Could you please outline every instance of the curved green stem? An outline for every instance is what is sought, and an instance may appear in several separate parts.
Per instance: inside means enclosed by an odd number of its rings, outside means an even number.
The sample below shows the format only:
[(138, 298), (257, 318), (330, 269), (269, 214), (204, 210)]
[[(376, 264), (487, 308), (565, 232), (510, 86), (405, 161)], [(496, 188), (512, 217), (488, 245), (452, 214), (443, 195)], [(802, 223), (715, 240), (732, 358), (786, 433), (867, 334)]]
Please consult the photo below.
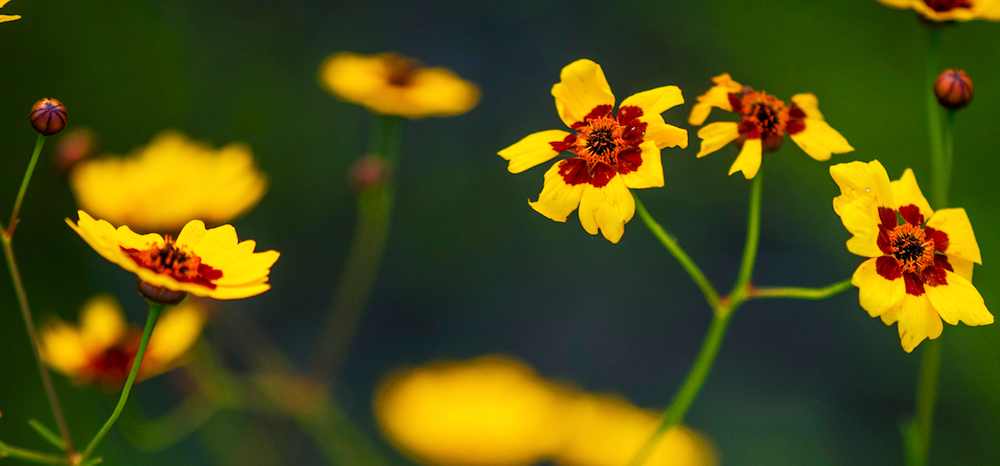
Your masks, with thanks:
[(748, 290), (747, 299), (782, 298), (789, 298), (813, 300), (821, 300), (840, 293), (848, 289), (852, 286), (851, 279), (847, 279), (822, 288), (775, 287), (752, 287)]
[(945, 180), (946, 171), (943, 144), (941, 117), (941, 110), (934, 91), (934, 83), (940, 70), (939, 50), (940, 46), (940, 31), (936, 28), (928, 28), (928, 48), (925, 72), (925, 79), (922, 84), (925, 88), (926, 101), (928, 116), (928, 129), (930, 153), (932, 166), (932, 195), (935, 209), (945, 208), (947, 197), (948, 184)]
[(637, 212), (644, 223), (653, 234), (675, 258), (687, 272), (691, 278), (701, 290), (711, 308), (717, 312), (722, 306), (719, 294), (701, 270), (677, 242), (650, 214), (637, 195), (633, 192)]
[(127, 401), (129, 394), (134, 383), (140, 367), (150, 338), (158, 318), (160, 314), (166, 305), (149, 301), (149, 310), (146, 323), (138, 349), (129, 374), (125, 384), (118, 403), (112, 414), (102, 427), (87, 446), (83, 453), (82, 458), (85, 460), (89, 457), (119, 417)]
[(751, 282), (759, 243), (761, 202), (762, 198), (762, 187), (763, 169), (760, 169), (752, 182), (749, 206), (747, 232), (740, 270), (737, 281), (729, 297), (732, 302), (730, 307), (734, 310), (745, 298)]
[(7, 445), (6, 443), (0, 442), (0, 459), (7, 458), (15, 458), (30, 462), (48, 464), (71, 464), (68, 457), (53, 455)]
[(9, 223), (10, 231), (5, 233), (8, 237), (12, 235), (13, 231), (16, 227), (21, 206), (36, 165), (45, 140), (45, 136), (39, 133), (33, 153), (19, 189)]

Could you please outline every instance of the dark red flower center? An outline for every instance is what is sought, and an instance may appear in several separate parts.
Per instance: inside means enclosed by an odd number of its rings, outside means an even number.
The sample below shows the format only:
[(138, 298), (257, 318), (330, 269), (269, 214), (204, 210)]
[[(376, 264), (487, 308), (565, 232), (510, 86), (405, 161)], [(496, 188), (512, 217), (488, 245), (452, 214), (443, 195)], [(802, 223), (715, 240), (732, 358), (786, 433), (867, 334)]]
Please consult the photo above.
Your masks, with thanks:
[(772, 152), (777, 150), (783, 141), (785, 134), (796, 134), (805, 129), (805, 113), (793, 102), (789, 107), (781, 100), (763, 91), (758, 91), (745, 86), (740, 93), (729, 93), (729, 101), (733, 111), (742, 115), (742, 119), (739, 124), (740, 142), (750, 139), (762, 139), (765, 152)]
[[(916, 205), (901, 206), (898, 210), (883, 207), (879, 208), (880, 221), (877, 243), (880, 249), (885, 255), (878, 258), (876, 264), (876, 271), (883, 277), (889, 280), (904, 279), (907, 294), (917, 296), (924, 294), (926, 286), (937, 286), (947, 284), (946, 271), (954, 271), (944, 253), (949, 245), (948, 235), (944, 232), (924, 225), (924, 218)], [(899, 223), (899, 217), (903, 217), (904, 223)]]
[(404, 87), (409, 85), (414, 75), (422, 66), (419, 61), (400, 55), (392, 53), (382, 55), (383, 61), (386, 65), (388, 71), (387, 78), (388, 84), (398, 87)]
[(924, 0), (924, 3), (933, 10), (939, 12), (944, 12), (959, 8), (972, 8), (971, 0)]
[(573, 185), (589, 183), (596, 187), (604, 187), (617, 173), (626, 174), (638, 169), (642, 162), (640, 145), (643, 143), (647, 124), (639, 119), (643, 114), (642, 108), (634, 106), (624, 106), (615, 114), (611, 105), (601, 105), (593, 109), (583, 120), (572, 125), (577, 133), (568, 136), (562, 141), (551, 143), (552, 148), (558, 152), (569, 151), (577, 156), (559, 162), (560, 172), (566, 183)]
[(175, 241), (171, 236), (167, 235), (162, 246), (154, 244), (143, 250), (121, 248), (128, 256), (140, 266), (155, 271), (156, 273), (169, 275), (178, 281), (194, 283), (214, 289), (216, 285), (212, 282), (222, 277), (222, 272), (202, 263), (200, 257), (182, 247), (177, 245)]
[(126, 339), (115, 344), (94, 357), (88, 363), (87, 370), (89, 377), (110, 388), (114, 388), (124, 383), (129, 373), (138, 350), (140, 335), (131, 333)]

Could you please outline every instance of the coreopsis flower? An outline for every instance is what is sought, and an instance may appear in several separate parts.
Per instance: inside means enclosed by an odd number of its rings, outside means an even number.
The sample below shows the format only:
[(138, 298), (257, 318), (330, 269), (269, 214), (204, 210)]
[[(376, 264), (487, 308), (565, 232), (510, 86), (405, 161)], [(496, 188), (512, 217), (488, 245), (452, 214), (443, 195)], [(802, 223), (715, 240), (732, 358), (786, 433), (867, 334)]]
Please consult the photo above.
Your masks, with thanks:
[(908, 169), (899, 180), (891, 182), (884, 167), (876, 160), (869, 163), (856, 162), (834, 165), (829, 170), (842, 192), (833, 201), (834, 208), (853, 237), (846, 243), (850, 252), (867, 258), (852, 276), (852, 283), (859, 288), (860, 305), (873, 317), (880, 317), (887, 326), (897, 323), (903, 349), (909, 353), (925, 338), (936, 339), (942, 332), (942, 320), (955, 326), (960, 321), (971, 326), (991, 324), (994, 320), (979, 292), (971, 282), (974, 263), (981, 264), (980, 250), (965, 209), (955, 208), (933, 211), (921, 192), (912, 171)]
[(779, 150), (786, 134), (807, 154), (818, 161), (830, 160), (831, 154), (840, 154), (854, 151), (845, 138), (826, 123), (818, 108), (818, 99), (812, 94), (795, 94), (788, 104), (765, 92), (741, 85), (733, 80), (727, 72), (712, 79), (715, 86), (698, 98), (689, 118), (689, 123), (696, 126), (702, 125), (713, 107), (736, 113), (742, 118), (740, 122), (714, 122), (699, 130), (698, 137), (702, 139), (701, 149), (697, 157), (704, 157), (735, 141), (740, 153), (730, 169), (729, 176), (741, 170), (746, 179), (752, 179), (757, 173), (761, 165), (763, 155)]
[(222, 224), (233, 220), (253, 208), (267, 191), (267, 177), (257, 169), (249, 147), (241, 143), (231, 143), (217, 150), (205, 142), (195, 141), (178, 132), (169, 131), (158, 134), (148, 145), (123, 158), (112, 156), (85, 160), (75, 166), (71, 174), (71, 185), (80, 208), (117, 225), (128, 225), (143, 232), (158, 231), (176, 232), (191, 219), (197, 218), (213, 224)]
[(993, 21), (1000, 21), (1000, 2), (993, 0), (877, 0), (882, 4), (893, 8), (904, 9), (912, 9), (924, 18), (933, 22), (956, 21), (967, 21), (977, 19)]
[(79, 220), (76, 224), (69, 219), (65, 220), (95, 251), (108, 260), (137, 275), (140, 283), (140, 292), (148, 299), (169, 304), (183, 299), (185, 293), (218, 299), (238, 299), (258, 295), (270, 289), (268, 281), (271, 267), (280, 256), (277, 251), (254, 252), (256, 244), (253, 240), (239, 241), (234, 227), (229, 224), (207, 230), (203, 221), (193, 219), (184, 227), (176, 238), (152, 234), (139, 235), (126, 226), (116, 227), (104, 220), (96, 220), (83, 211), (79, 211)]
[(664, 179), (660, 150), (667, 147), (686, 147), (688, 142), (687, 131), (665, 123), (660, 114), (684, 102), (680, 88), (673, 86), (666, 86), (635, 94), (622, 101), (618, 111), (614, 111), (615, 98), (600, 66), (591, 60), (581, 59), (563, 68), (560, 81), (551, 89), (559, 116), (572, 131), (551, 130), (534, 133), (500, 152), (500, 156), (509, 161), (508, 170), (516, 174), (548, 161), (567, 151), (572, 156), (554, 164), (545, 174), (543, 189), (537, 201), (528, 203), (532, 208), (552, 220), (565, 222), (569, 214), (579, 207), (579, 219), (585, 230), (594, 236), (600, 231), (611, 243), (618, 243), (624, 232), (624, 225), (634, 216), (635, 204), (630, 189), (663, 187)]
[(385, 53), (372, 56), (365, 56), (347, 52), (340, 52), (327, 57), (320, 67), (319, 78), (321, 85), (329, 92), (342, 100), (363, 106), (375, 113), (416, 119), (430, 117), (449, 117), (466, 113), (477, 105), (480, 94), (479, 87), (462, 79), (450, 70), (443, 68), (426, 68), (416, 60), (393, 53)]
[[(139, 347), (143, 329), (128, 324), (118, 301), (110, 295), (99, 295), (90, 299), (81, 310), (78, 327), (56, 319), (42, 327), (39, 334), (39, 348), (43, 359), (48, 365), (79, 383), (94, 383), (111, 390), (120, 388), (126, 380)], [(196, 304), (186, 303), (167, 310), (160, 317), (151, 337), (136, 379), (143, 380), (174, 368), (186, 362), (184, 356), (201, 335), (207, 312)]]
[[(21, 18), (21, 15), (0, 15), (0, 23), (4, 22), (13, 21)], [(4, 7), (11, 0), (0, 0), (0, 8)]]

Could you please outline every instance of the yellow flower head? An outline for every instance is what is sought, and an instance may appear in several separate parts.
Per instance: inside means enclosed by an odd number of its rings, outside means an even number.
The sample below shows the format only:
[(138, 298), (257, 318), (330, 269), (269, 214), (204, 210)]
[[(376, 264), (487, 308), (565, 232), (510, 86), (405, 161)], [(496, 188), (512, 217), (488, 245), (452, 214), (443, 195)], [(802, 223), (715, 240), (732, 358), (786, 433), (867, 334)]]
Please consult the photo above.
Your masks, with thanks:
[(967, 21), (977, 19), (993, 21), (1000, 21), (1000, 1), (996, 0), (877, 0), (887, 6), (900, 9), (912, 9), (927, 20), (938, 22), (949, 21)]
[[(13, 21), (21, 18), (21, 15), (0, 15), (0, 23), (4, 22)], [(6, 5), (11, 0), (0, 0), (0, 8)]]
[(959, 321), (971, 326), (991, 324), (994, 320), (978, 290), (971, 284), (973, 263), (981, 264), (981, 255), (971, 224), (964, 209), (956, 208), (933, 211), (921, 192), (912, 171), (907, 169), (899, 180), (891, 182), (884, 167), (876, 160), (869, 163), (853, 162), (831, 166), (830, 173), (843, 193), (833, 200), (834, 208), (853, 237), (846, 244), (852, 253), (868, 258), (852, 276), (852, 283), (859, 288), (860, 305), (873, 317), (880, 317), (886, 325), (897, 323), (903, 349), (909, 353), (925, 338), (936, 339), (942, 332), (942, 320), (956, 326)]
[(689, 123), (696, 126), (702, 125), (713, 107), (736, 113), (742, 117), (740, 122), (720, 122), (712, 123), (699, 130), (698, 137), (702, 139), (701, 149), (697, 157), (703, 157), (716, 151), (734, 141), (741, 148), (738, 157), (730, 169), (729, 176), (741, 170), (746, 179), (752, 179), (757, 173), (762, 162), (763, 154), (773, 152), (779, 149), (786, 134), (805, 152), (814, 159), (821, 161), (829, 160), (832, 154), (842, 154), (853, 150), (844, 137), (826, 123), (818, 108), (818, 101), (813, 94), (799, 94), (792, 96), (790, 106), (766, 92), (743, 86), (733, 80), (728, 73), (713, 78), (715, 86), (698, 98), (689, 118)]
[(159, 134), (147, 146), (136, 151), (128, 158), (108, 157), (82, 161), (74, 168), (71, 177), (71, 185), (80, 207), (117, 225), (128, 225), (143, 232), (158, 231), (176, 232), (191, 219), (200, 218), (211, 224), (219, 224), (231, 221), (255, 206), (265, 193), (268, 184), (266, 176), (255, 168), (252, 154), (245, 144), (233, 143), (216, 150), (206, 143), (192, 140), (180, 133), (170, 131)]
[(574, 131), (550, 130), (532, 134), (498, 153), (509, 162), (508, 171), (518, 173), (550, 160), (568, 150), (573, 156), (555, 163), (546, 173), (543, 189), (538, 200), (528, 204), (544, 216), (559, 222), (565, 222), (569, 214), (579, 207), (579, 219), (585, 230), (594, 236), (600, 230), (608, 241), (617, 244), (624, 232), (624, 225), (634, 216), (635, 204), (629, 189), (663, 187), (664, 181), (660, 150), (666, 147), (686, 147), (688, 142), (687, 131), (665, 123), (660, 114), (684, 102), (681, 92), (677, 86), (665, 86), (630, 96), (614, 111), (615, 98), (600, 66), (591, 60), (581, 59), (563, 68), (560, 82), (553, 86), (552, 93), (560, 119)]
[(176, 239), (155, 234), (138, 235), (127, 226), (116, 228), (104, 220), (96, 220), (83, 211), (79, 211), (79, 220), (77, 224), (68, 219), (67, 223), (100, 255), (126, 270), (136, 274), (141, 282), (167, 290), (218, 299), (239, 299), (261, 294), (270, 288), (268, 281), (271, 267), (280, 256), (277, 251), (254, 252), (256, 244), (253, 240), (239, 241), (234, 227), (226, 225), (206, 230), (204, 222), (194, 219), (184, 227)]
[[(41, 328), (39, 335), (39, 347), (43, 360), (50, 366), (80, 383), (96, 383), (110, 390), (120, 388), (125, 382), (138, 349), (141, 338), (142, 329), (137, 326), (129, 326), (117, 300), (109, 295), (99, 295), (90, 299), (81, 310), (78, 327), (56, 319)], [(188, 302), (164, 312), (153, 332), (137, 376), (141, 380), (160, 374), (184, 363), (183, 357), (200, 336), (206, 317), (206, 312), (199, 306)]]
[(319, 75), (320, 83), (328, 92), (345, 101), (361, 105), (378, 114), (401, 116), (412, 119), (455, 116), (468, 112), (478, 104), (480, 92), (477, 86), (461, 78), (446, 68), (425, 68), (418, 61), (393, 53), (385, 53), (373, 56), (366, 56), (345, 52), (330, 55), (321, 65)]

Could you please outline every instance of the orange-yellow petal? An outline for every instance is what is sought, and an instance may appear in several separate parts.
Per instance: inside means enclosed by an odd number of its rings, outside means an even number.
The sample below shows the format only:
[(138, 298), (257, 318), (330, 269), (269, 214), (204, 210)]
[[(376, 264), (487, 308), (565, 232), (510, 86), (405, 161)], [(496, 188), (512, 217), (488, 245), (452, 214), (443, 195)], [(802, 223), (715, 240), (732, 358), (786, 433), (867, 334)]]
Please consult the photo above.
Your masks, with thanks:
[(560, 168), (568, 162), (564, 160), (555, 164), (545, 173), (543, 189), (537, 201), (533, 202), (529, 201), (529, 205), (538, 212), (552, 220), (560, 222), (565, 222), (569, 214), (579, 206), (583, 193), (585, 184), (569, 185), (560, 173)]
[(867, 197), (858, 197), (851, 202), (841, 206), (838, 213), (846, 229), (853, 235), (846, 243), (848, 249), (851, 253), (866, 257), (874, 258), (884, 255), (877, 243), (879, 232), (879, 222), (878, 209), (873, 198)]
[(165, 311), (158, 321), (150, 339), (146, 356), (152, 362), (163, 368), (186, 353), (194, 344), (201, 334), (207, 315), (204, 309), (187, 301), (178, 306)]
[(882, 207), (897, 208), (896, 204), (888, 175), (885, 169), (877, 159), (867, 163), (859, 161), (837, 164), (830, 167), (830, 174), (841, 190), (841, 195), (835, 198), (833, 203), (835, 211), (839, 213), (841, 206), (850, 202), (859, 197), (869, 197), (875, 200), (875, 205)]
[(872, 317), (878, 317), (889, 311), (902, 302), (905, 291), (905, 285), (903, 279), (888, 280), (877, 273), (876, 268), (877, 258), (871, 258), (862, 263), (852, 276), (852, 285), (859, 287), (859, 299), (861, 307)]
[(829, 160), (832, 154), (840, 154), (850, 152), (854, 150), (843, 136), (824, 121), (819, 119), (805, 118), (804, 122), (805, 128), (801, 131), (791, 135), (792, 140), (805, 152), (811, 157), (819, 161)]
[(939, 209), (927, 222), (926, 226), (945, 232), (948, 236), (948, 246), (945, 252), (948, 256), (956, 257), (968, 260), (978, 264), (982, 264), (981, 253), (972, 226), (965, 209), (961, 208)]
[(624, 233), (624, 225), (633, 217), (635, 209), (635, 202), (631, 193), (620, 176), (613, 176), (605, 186), (598, 188), (586, 183), (580, 205), (579, 216), (581, 224), (588, 233), (595, 235), (600, 231), (606, 239), (613, 243), (617, 243)]
[(571, 126), (575, 123), (579, 122), (596, 107), (602, 105), (614, 105), (615, 98), (599, 64), (587, 59), (580, 59), (564, 67), (561, 73), (561, 81), (553, 86), (551, 93), (555, 98), (556, 107), (560, 117), (567, 126)]
[(739, 83), (733, 81), (728, 72), (721, 75), (717, 76), (712, 79), (715, 85), (704, 94), (697, 97), (697, 102), (693, 107), (689, 119), (689, 124), (696, 126), (702, 125), (709, 115), (713, 107), (720, 108), (727, 111), (733, 111), (728, 97), (730, 93), (737, 93), (741, 91), (742, 87)]
[(117, 299), (107, 294), (100, 294), (88, 300), (80, 314), (80, 331), (82, 342), (91, 353), (98, 353), (120, 342), (126, 337), (128, 330), (128, 325), (125, 319), (124, 313)]
[(636, 106), (642, 109), (644, 114), (654, 114), (658, 115), (676, 106), (683, 104), (684, 101), (681, 90), (676, 86), (664, 86), (635, 94), (627, 98), (621, 103), (620, 107)]
[(908, 205), (916, 205), (919, 209), (925, 220), (931, 218), (934, 212), (918, 186), (914, 173), (911, 169), (906, 169), (900, 179), (891, 182), (891, 187), (896, 204), (900, 207)]
[(12, 21), (20, 19), (22, 17), (19, 15), (0, 15), (0, 23)]
[(795, 94), (791, 99), (792, 102), (802, 110), (808, 119), (825, 120), (818, 108), (818, 100), (814, 94), (810, 93)]
[(664, 186), (664, 176), (661, 155), (661, 151), (653, 141), (646, 141), (640, 145), (642, 162), (637, 169), (621, 176), (626, 186), (633, 189), (643, 189)]
[(981, 295), (972, 283), (953, 272), (946, 271), (946, 284), (935, 286), (925, 286), (925, 290), (930, 303), (944, 321), (955, 326), (960, 321), (970, 326), (988, 325), (994, 323), (994, 317), (988, 310)]
[(746, 179), (751, 179), (755, 177), (761, 165), (763, 156), (761, 139), (747, 139), (742, 149), (729, 171), (729, 176), (741, 170)]
[(42, 326), (39, 330), (39, 349), (41, 358), (50, 366), (62, 373), (72, 376), (79, 375), (88, 363), (88, 349), (77, 329), (61, 321), (56, 322)]
[(697, 135), (702, 141), (700, 150), (696, 157), (703, 157), (716, 151), (735, 140), (739, 137), (738, 123), (732, 122), (718, 122), (707, 125), (698, 131)]
[(909, 353), (925, 339), (935, 339), (939, 337), (943, 329), (942, 321), (938, 313), (932, 306), (926, 296), (915, 296), (905, 293), (903, 299), (895, 311), (898, 316), (898, 331), (903, 349)]
[(552, 143), (562, 142), (570, 133), (560, 130), (548, 130), (531, 134), (514, 144), (500, 151), (498, 155), (509, 161), (508, 170), (512, 173), (520, 173), (537, 165), (546, 162), (559, 155), (560, 151), (553, 148)]

